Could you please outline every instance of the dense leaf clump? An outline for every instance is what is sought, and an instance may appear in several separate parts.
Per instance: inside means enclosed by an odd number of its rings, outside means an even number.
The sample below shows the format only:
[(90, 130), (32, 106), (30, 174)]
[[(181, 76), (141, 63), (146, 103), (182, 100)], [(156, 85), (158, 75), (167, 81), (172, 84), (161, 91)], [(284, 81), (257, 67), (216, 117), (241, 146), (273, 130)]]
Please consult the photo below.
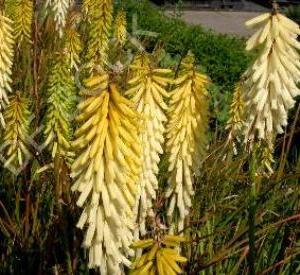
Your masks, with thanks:
[[(244, 39), (236, 37), (219, 34), (212, 31), (205, 30), (200, 26), (195, 26), (186, 24), (180, 19), (165, 15), (164, 11), (153, 7), (148, 1), (143, 1), (136, 3), (136, 1), (128, 0), (125, 5), (127, 10), (130, 24), (127, 25), (134, 34), (135, 30), (139, 36), (146, 41), (149, 48), (153, 48), (158, 39), (163, 45), (165, 50), (173, 56), (180, 55), (182, 58), (190, 49), (195, 55), (196, 61), (202, 65), (211, 77), (213, 82), (224, 89), (224, 91), (230, 91), (234, 84), (238, 80), (249, 64), (253, 56), (246, 53), (244, 49)], [(137, 26), (135, 23), (137, 19)]]

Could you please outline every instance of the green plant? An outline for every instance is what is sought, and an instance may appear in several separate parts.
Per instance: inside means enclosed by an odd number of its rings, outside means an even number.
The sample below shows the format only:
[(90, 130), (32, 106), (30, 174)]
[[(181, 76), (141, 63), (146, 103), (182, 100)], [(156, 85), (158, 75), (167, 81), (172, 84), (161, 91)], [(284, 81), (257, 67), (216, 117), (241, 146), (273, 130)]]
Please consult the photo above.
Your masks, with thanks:
[(291, 6), (286, 9), (286, 12), (287, 16), (299, 24), (300, 22), (300, 5), (296, 5), (298, 6)]
[[(127, 0), (124, 5), (127, 11), (130, 23), (135, 17), (137, 21), (137, 31), (143, 31), (154, 32), (156, 36), (144, 36), (141, 32), (140, 38), (145, 40), (146, 45), (149, 49), (153, 49), (158, 39), (163, 45), (165, 50), (169, 53), (174, 56), (178, 54), (183, 58), (190, 49), (195, 55), (196, 61), (204, 67), (207, 73), (212, 79), (212, 81), (220, 87), (222, 92), (227, 92), (232, 90), (234, 83), (238, 81), (241, 75), (249, 64), (252, 59), (252, 55), (247, 54), (244, 50), (244, 40), (237, 37), (232, 37), (204, 30), (201, 26), (191, 26), (178, 19), (166, 16), (163, 10), (159, 10), (155, 8), (147, 1), (142, 1), (138, 2)], [(131, 28), (133, 24), (129, 24), (129, 30), (134, 31)]]

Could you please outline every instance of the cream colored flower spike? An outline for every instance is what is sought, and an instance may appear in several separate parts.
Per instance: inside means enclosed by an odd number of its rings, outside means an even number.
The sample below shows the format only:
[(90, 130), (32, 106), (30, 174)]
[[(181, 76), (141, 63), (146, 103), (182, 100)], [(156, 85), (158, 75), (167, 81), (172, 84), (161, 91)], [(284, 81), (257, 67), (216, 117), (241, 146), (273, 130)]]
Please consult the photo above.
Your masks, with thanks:
[(49, 6), (52, 10), (54, 15), (54, 19), (56, 26), (56, 30), (61, 38), (63, 35), (63, 30), (66, 24), (67, 12), (68, 14), (69, 9), (72, 5), (73, 4), (73, 0), (47, 0), (46, 3), (46, 7)]
[(108, 84), (108, 75), (91, 77), (85, 82), (88, 89), (86, 100), (79, 104), (78, 109), (80, 113), (76, 120), (82, 125), (75, 133), (76, 139), (71, 145), (80, 152), (79, 156), (72, 165), (72, 177), (77, 179), (71, 189), (81, 192), (76, 205), (85, 207), (77, 225), (81, 229), (87, 227), (83, 246), (89, 249), (89, 268), (100, 268), (101, 275), (122, 274), (122, 265), (130, 266), (130, 262), (126, 257), (135, 253), (129, 247), (133, 240), (134, 218), (133, 210), (136, 198), (136, 187), (141, 167), (141, 149), (139, 141), (140, 116), (133, 109), (132, 103), (120, 95), (115, 84)]
[(248, 40), (246, 49), (251, 50), (261, 47), (258, 57), (252, 66), (245, 72), (244, 97), (246, 104), (245, 111), (245, 133), (246, 141), (255, 139), (253, 138), (266, 139), (268, 135), (283, 133), (283, 127), (287, 126), (288, 112), (295, 104), (294, 98), (300, 94), (296, 84), (300, 79), (300, 73), (299, 68), (300, 64), (297, 49), (300, 49), (300, 44), (297, 40), (300, 30), (298, 25), (289, 19), (282, 15), (276, 12), (261, 15), (247, 22), (246, 26), (253, 28), (258, 28), (257, 32)]
[(169, 121), (167, 125), (167, 136), (166, 151), (169, 156), (169, 170), (168, 189), (166, 195), (170, 199), (169, 208), (167, 214), (171, 221), (176, 206), (179, 214), (178, 227), (179, 231), (183, 229), (184, 224), (184, 220), (187, 215), (192, 204), (191, 198), (194, 194), (193, 185), (193, 175), (199, 172), (201, 161), (204, 154), (207, 141), (206, 135), (208, 126), (208, 96), (207, 87), (210, 81), (207, 76), (198, 72), (195, 63), (193, 55), (189, 54), (182, 62), (181, 71), (178, 78), (175, 81), (176, 88), (172, 91), (169, 110)]
[(0, 12), (0, 121), (2, 126), (5, 127), (5, 121), (3, 117), (2, 108), (9, 102), (7, 92), (11, 92), (11, 68), (12, 70), (14, 52), (13, 47), (14, 43), (13, 36), (13, 30), (12, 28), (13, 22), (8, 18)]
[[(145, 236), (146, 232), (146, 225), (145, 221), (147, 216), (153, 216), (153, 201), (156, 197), (156, 192), (158, 185), (157, 175), (159, 170), (158, 165), (160, 161), (160, 156), (163, 152), (163, 148), (165, 127), (164, 125), (167, 120), (165, 113), (168, 107), (163, 100), (169, 96), (165, 89), (170, 80), (169, 75), (172, 71), (168, 69), (151, 69), (147, 55), (142, 55), (139, 59), (144, 59), (134, 63), (140, 65), (134, 65), (133, 70), (137, 71), (137, 74), (133, 74), (133, 78), (128, 82), (132, 86), (126, 93), (134, 103), (137, 110), (142, 116), (144, 128), (140, 135), (143, 151), (143, 168), (140, 175), (136, 212), (137, 216), (137, 222), (140, 234)], [(136, 238), (139, 235), (137, 231)]]

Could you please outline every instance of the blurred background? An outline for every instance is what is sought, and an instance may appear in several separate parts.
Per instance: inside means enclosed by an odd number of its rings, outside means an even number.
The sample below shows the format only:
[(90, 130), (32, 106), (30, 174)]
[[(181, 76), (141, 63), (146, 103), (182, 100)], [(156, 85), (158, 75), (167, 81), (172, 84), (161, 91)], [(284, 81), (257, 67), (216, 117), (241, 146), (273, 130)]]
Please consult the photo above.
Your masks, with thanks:
[[(192, 6), (196, 8), (211, 9), (223, 9), (246, 10), (252, 10), (254, 9), (259, 10), (260, 8), (269, 7), (271, 6), (272, 1), (264, 0), (255, 0), (251, 1), (241, 0), (182, 0), (183, 5), (191, 7)], [(287, 6), (300, 4), (300, 0), (278, 0), (277, 2), (282, 6)], [(159, 5), (171, 4), (175, 4), (178, 0), (153, 0), (153, 2)]]
[[(254, 32), (245, 28), (244, 22), (257, 15), (263, 12), (267, 12), (272, 6), (272, 0), (255, 0), (251, 1), (247, 0), (152, 0), (153, 3), (167, 10), (167, 14), (179, 14), (186, 23), (194, 25), (200, 25), (205, 29), (214, 31), (221, 34), (233, 35), (241, 37), (248, 37)], [(283, 13), (288, 13), (292, 19), (298, 22), (300, 17), (300, 0), (278, 0), (277, 3), (279, 4), (280, 8)]]

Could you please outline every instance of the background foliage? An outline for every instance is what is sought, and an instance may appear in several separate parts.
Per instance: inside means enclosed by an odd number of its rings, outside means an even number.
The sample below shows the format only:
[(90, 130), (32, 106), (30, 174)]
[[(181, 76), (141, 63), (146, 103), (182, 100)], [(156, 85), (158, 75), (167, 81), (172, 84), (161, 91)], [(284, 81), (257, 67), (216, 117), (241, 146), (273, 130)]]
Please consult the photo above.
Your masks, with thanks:
[[(158, 9), (147, 1), (137, 1), (128, 0), (119, 5), (123, 5), (127, 12), (129, 29), (132, 34), (136, 30), (138, 36), (149, 51), (153, 50), (157, 44), (166, 51), (166, 55), (161, 63), (166, 66), (175, 65), (181, 60), (190, 49), (193, 52), (199, 65), (211, 78), (213, 83), (212, 92), (213, 115), (216, 119), (215, 125), (224, 124), (228, 117), (228, 108), (230, 103), (233, 87), (254, 57), (254, 54), (245, 52), (245, 40), (242, 38), (220, 34), (211, 31), (205, 30), (200, 26), (194, 25), (189, 25), (180, 19), (180, 12), (172, 13), (168, 16), (163, 8)], [(157, 34), (152, 37), (140, 35), (138, 30), (145, 30)], [(136, 26), (134, 30), (131, 27)]]
[[(129, 0), (123, 4), (127, 10), (129, 22), (132, 22), (134, 16), (137, 20), (138, 29), (145, 30), (157, 33), (158, 35), (152, 39), (145, 40), (148, 49), (153, 49), (159, 39), (165, 50), (173, 56), (184, 56), (190, 50), (194, 53), (200, 65), (203, 66), (211, 77), (214, 83), (226, 91), (232, 90), (233, 84), (239, 80), (241, 74), (248, 66), (252, 56), (244, 51), (244, 39), (232, 36), (228, 36), (205, 30), (201, 26), (189, 25), (182, 21), (176, 14), (170, 13), (169, 17), (166, 16), (163, 9), (159, 10), (155, 8), (147, 1), (140, 1), (138, 2)], [(128, 27), (132, 27), (131, 23)]]

